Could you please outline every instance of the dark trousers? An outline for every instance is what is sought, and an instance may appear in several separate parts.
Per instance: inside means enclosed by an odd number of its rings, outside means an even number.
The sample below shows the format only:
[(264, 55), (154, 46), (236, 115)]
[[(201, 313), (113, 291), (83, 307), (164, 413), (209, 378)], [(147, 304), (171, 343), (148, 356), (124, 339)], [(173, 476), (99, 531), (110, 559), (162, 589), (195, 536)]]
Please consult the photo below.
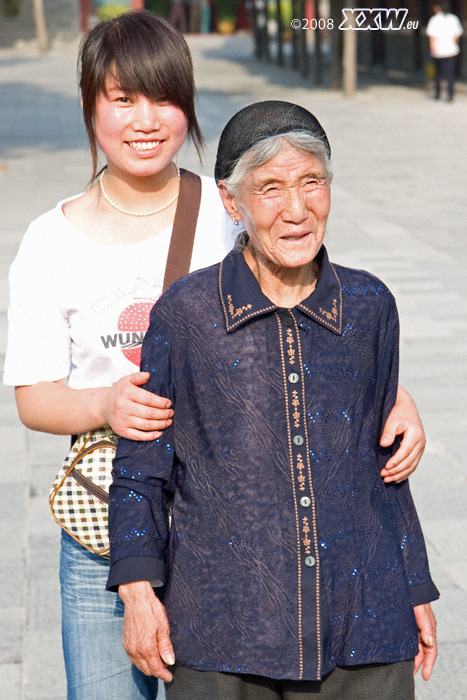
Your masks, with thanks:
[(314, 695), (320, 694), (320, 700), (414, 700), (413, 660), (391, 664), (376, 664), (360, 666), (337, 668), (321, 681), (303, 681), (275, 680), (259, 676), (190, 670), (182, 667), (175, 667), (174, 680), (166, 686), (166, 700), (309, 700)]
[(454, 86), (456, 66), (456, 56), (444, 58), (435, 58), (435, 97), (440, 98), (441, 82), (444, 79), (447, 83), (447, 89), (448, 97), (452, 100), (454, 93)]

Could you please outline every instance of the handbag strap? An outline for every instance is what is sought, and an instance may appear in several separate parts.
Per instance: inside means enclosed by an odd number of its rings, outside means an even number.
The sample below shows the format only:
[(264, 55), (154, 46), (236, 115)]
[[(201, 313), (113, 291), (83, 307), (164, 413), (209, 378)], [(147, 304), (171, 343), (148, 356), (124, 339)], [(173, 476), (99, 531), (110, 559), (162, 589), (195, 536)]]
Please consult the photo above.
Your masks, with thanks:
[(180, 168), (180, 184), (179, 195), (174, 220), (163, 285), (163, 292), (177, 280), (189, 272), (197, 221), (201, 198), (201, 179), (198, 175)]

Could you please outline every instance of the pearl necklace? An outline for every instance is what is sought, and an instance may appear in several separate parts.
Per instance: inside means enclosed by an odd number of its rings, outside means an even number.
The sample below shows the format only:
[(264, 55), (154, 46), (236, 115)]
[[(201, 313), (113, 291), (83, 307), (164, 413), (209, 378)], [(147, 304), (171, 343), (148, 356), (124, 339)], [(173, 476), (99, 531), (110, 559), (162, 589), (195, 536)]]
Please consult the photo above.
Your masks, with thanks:
[[(142, 213), (129, 211), (120, 207), (111, 200), (105, 190), (103, 180), (107, 168), (105, 168), (99, 178), (99, 183), (102, 194), (109, 205), (121, 213), (131, 216), (138, 217), (145, 217), (155, 215), (163, 211), (172, 205), (179, 197), (179, 187), (176, 195), (171, 200), (161, 207), (157, 209)], [(174, 166), (176, 170), (178, 179), (180, 184), (180, 172), (178, 167), (174, 162)]]

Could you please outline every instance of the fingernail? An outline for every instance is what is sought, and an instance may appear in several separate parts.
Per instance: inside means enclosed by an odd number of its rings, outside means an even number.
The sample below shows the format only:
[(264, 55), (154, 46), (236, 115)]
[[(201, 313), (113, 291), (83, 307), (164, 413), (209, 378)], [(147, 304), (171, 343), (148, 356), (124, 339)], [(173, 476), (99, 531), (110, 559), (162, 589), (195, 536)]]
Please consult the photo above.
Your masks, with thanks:
[(175, 659), (173, 655), (171, 654), (169, 654), (166, 658), (166, 663), (170, 666), (174, 665), (175, 663)]
[(431, 647), (434, 645), (434, 641), (432, 636), (429, 636), (427, 639), (427, 645)]

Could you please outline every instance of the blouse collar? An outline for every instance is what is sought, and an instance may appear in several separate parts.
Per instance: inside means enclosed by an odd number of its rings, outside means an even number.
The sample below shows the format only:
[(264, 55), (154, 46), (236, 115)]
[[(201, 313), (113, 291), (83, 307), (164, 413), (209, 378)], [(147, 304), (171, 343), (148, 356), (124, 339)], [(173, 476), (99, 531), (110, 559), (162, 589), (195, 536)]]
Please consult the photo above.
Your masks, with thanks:
[[(261, 315), (277, 310), (279, 307), (271, 302), (263, 293), (257, 280), (245, 261), (243, 254), (239, 251), (234, 250), (220, 263), (219, 276), (219, 292), (226, 325), (227, 332), (233, 332), (250, 320)], [(316, 258), (320, 268), (318, 279), (315, 289), (310, 296), (301, 302), (294, 308), (301, 311), (310, 318), (336, 334), (341, 335), (343, 326), (342, 288), (336, 270), (328, 258), (326, 248), (322, 246)]]

